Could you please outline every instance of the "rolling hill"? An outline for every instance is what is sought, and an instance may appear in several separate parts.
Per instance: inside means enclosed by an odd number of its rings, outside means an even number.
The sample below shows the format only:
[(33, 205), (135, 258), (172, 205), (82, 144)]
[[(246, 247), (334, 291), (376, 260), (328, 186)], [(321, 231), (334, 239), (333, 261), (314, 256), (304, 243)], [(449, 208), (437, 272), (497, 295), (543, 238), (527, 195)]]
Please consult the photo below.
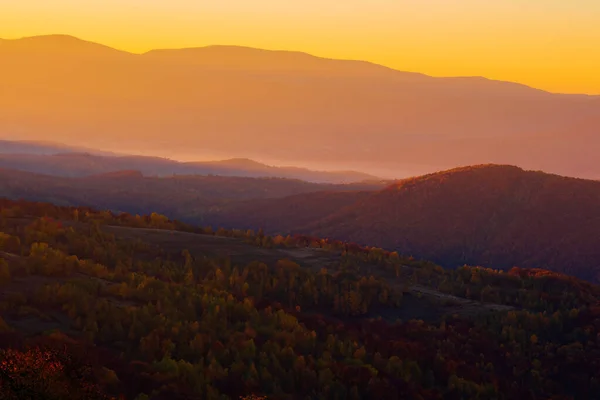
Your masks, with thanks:
[(136, 214), (146, 214), (152, 212), (158, 212), (175, 218), (200, 222), (211, 207), (218, 206), (231, 202), (254, 199), (284, 197), (296, 194), (320, 191), (366, 191), (379, 189), (385, 186), (381, 183), (361, 183), (338, 185), (313, 183), (297, 180), (277, 178), (257, 178), (214, 176), (200, 176), (144, 177), (139, 171), (125, 170), (85, 177), (73, 178), (59, 177), (5, 169), (0, 169), (0, 197), (38, 201), (50, 201), (59, 205), (84, 206)]
[(353, 171), (316, 171), (303, 168), (270, 166), (248, 159), (240, 158), (216, 161), (194, 162), (180, 162), (164, 158), (155, 157), (111, 154), (93, 150), (85, 150), (61, 145), (0, 141), (0, 168), (10, 169), (66, 177), (82, 177), (126, 170), (136, 170), (147, 176), (198, 175), (212, 175), (250, 177), (271, 177), (295, 179), (320, 183), (348, 183), (366, 181), (376, 181), (381, 179), (365, 173)]
[(381, 170), (394, 177), (412, 176), (466, 164), (495, 163), (594, 179), (600, 177), (595, 148), (600, 148), (600, 100), (595, 96), (553, 94), (513, 83), (493, 81), (478, 77), (438, 78), (398, 71), (365, 62), (324, 59), (301, 53), (273, 51), (227, 46), (153, 51), (143, 54), (131, 54), (67, 36), (58, 35), (1, 41), (0, 46), (0, 131), (11, 137), (33, 140), (52, 140), (122, 152), (138, 152), (181, 159), (192, 159), (201, 154), (220, 154), (218, 158), (245, 157), (263, 160), (284, 160), (297, 165), (320, 165), (319, 169), (348, 169), (348, 165), (379, 175)]
[(241, 202), (214, 209), (205, 221), (215, 224), (222, 221), (226, 227), (243, 226), (263, 227), (270, 233), (301, 233), (383, 247), (437, 262), (452, 267), (465, 264), (507, 269), (514, 266), (527, 267), (541, 267), (596, 281), (600, 280), (600, 249), (597, 244), (600, 230), (600, 182), (564, 177), (502, 165), (482, 165), (455, 169), (405, 180), (381, 190), (364, 195), (353, 193), (306, 193), (284, 198)]

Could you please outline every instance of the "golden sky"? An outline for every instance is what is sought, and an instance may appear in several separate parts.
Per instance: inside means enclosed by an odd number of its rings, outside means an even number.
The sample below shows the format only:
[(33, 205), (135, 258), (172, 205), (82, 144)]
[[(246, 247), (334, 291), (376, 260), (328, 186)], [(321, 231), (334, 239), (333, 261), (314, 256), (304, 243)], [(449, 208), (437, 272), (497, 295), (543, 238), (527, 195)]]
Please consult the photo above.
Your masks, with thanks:
[(216, 44), (230, 44), (272, 49), (297, 50), (324, 57), (367, 60), (405, 71), (420, 72), (436, 76), (478, 76), (518, 82), (555, 92), (600, 94), (600, 0), (209, 0), (0, 0), (0, 38), (8, 39), (45, 34), (68, 34), (132, 52), (142, 52), (155, 48), (193, 47)]

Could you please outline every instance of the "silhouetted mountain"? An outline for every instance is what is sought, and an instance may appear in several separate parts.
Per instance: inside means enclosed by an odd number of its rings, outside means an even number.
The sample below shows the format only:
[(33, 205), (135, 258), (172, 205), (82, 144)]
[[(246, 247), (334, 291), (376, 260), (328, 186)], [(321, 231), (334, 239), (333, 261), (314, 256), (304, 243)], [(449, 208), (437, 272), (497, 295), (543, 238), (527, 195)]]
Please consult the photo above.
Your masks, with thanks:
[[(107, 157), (88, 153), (78, 153), (73, 150), (69, 152), (59, 152), (51, 153), (53, 147), (22, 146), (18, 144), (10, 147), (18, 153), (22, 153), (29, 149), (30, 154), (0, 154), (0, 168), (14, 169), (24, 171), (66, 177), (82, 177), (126, 170), (133, 170), (140, 171), (143, 175), (152, 176), (190, 175), (194, 174), (251, 177), (278, 177), (324, 183), (346, 183), (379, 180), (372, 175), (353, 171), (313, 171), (308, 169), (295, 167), (278, 167), (265, 165), (249, 159), (234, 159), (219, 161), (197, 162), (180, 162), (164, 158), (137, 156), (111, 156)], [(13, 142), (4, 142), (9, 144)]]
[(499, 163), (587, 178), (600, 178), (596, 149), (600, 147), (598, 131), (600, 104), (597, 96), (551, 94), (522, 85), (479, 78), (436, 78), (398, 71), (365, 62), (330, 60), (299, 53), (261, 50), (231, 46), (215, 46), (193, 49), (151, 51), (142, 55), (131, 54), (69, 37), (52, 36), (4, 41), (0, 45), (0, 104), (3, 112), (0, 129), (24, 139), (48, 139), (113, 149), (122, 152), (141, 152), (173, 156), (198, 152), (266, 160), (285, 159), (297, 164), (326, 161), (343, 169), (352, 164), (365, 171), (386, 169), (404, 177), (467, 164)]
[(506, 269), (513, 266), (545, 268), (570, 274), (590, 280), (600, 280), (600, 248), (597, 241), (600, 228), (600, 182), (558, 176), (540, 172), (526, 171), (512, 166), (484, 165), (455, 169), (401, 181), (383, 190), (368, 194), (344, 193), (307, 193), (285, 198), (244, 202), (213, 210), (207, 220), (214, 224), (221, 221), (228, 226), (263, 227), (270, 233), (302, 233), (393, 249), (401, 253), (435, 261), (450, 266), (467, 264)]
[(97, 155), (111, 156), (115, 156), (116, 154), (112, 152), (103, 151), (90, 149), (85, 147), (76, 147), (58, 143), (43, 141), (18, 141), (0, 140), (0, 155), (9, 154), (18, 154), (23, 155), (27, 154), (44, 155), (51, 155), (71, 153), (85, 153)]
[(3, 51), (10, 51), (19, 54), (30, 52), (57, 54), (64, 56), (78, 56), (83, 55), (87, 57), (102, 57), (120, 55), (127, 55), (128, 53), (114, 49), (104, 45), (80, 39), (71, 35), (59, 34), (53, 34), (49, 35), (42, 35), (22, 38), (15, 40), (4, 40), (0, 41)]

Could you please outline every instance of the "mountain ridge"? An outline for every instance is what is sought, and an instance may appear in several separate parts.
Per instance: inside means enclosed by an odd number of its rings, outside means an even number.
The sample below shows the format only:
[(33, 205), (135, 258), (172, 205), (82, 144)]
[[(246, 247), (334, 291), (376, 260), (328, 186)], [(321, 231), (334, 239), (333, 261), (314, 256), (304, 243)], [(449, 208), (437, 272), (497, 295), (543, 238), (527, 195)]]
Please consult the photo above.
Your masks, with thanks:
[(483, 76), (433, 76), (418, 72), (406, 71), (369, 61), (357, 59), (335, 58), (315, 55), (308, 52), (293, 50), (270, 49), (239, 45), (215, 44), (200, 46), (169, 48), (158, 48), (138, 53), (119, 49), (108, 45), (67, 34), (49, 34), (47, 35), (38, 35), (7, 39), (0, 38), (0, 42), (7, 44), (27, 43), (62, 44), (74, 45), (80, 48), (87, 45), (134, 56), (150, 56), (181, 53), (197, 53), (226, 50), (248, 54), (277, 55), (286, 55), (296, 57), (303, 57), (307, 59), (334, 62), (356, 63), (356, 64), (396, 73), (404, 74), (415, 78), (461, 80), (469, 80), (489, 83), (508, 84), (523, 88), (550, 94), (591, 97), (600, 99), (600, 95), (582, 94), (577, 93), (573, 94), (553, 92), (518, 82), (493, 79)]
[[(518, 84), (479, 78), (434, 78), (356, 62), (233, 47), (210, 47), (199, 50), (184, 50), (151, 55), (101, 56), (107, 53), (83, 42), (75, 46), (66, 45), (63, 53), (53, 53), (41, 44), (32, 49), (18, 42), (0, 47), (1, 120), (0, 129), (19, 139), (47, 139), (122, 152), (164, 155), (165, 148), (173, 158), (195, 158), (194, 152), (267, 160), (289, 160), (295, 164), (315, 165), (326, 160), (329, 169), (347, 169), (350, 165), (365, 171), (401, 172), (398, 177), (412, 176), (465, 164), (493, 163), (518, 165), (524, 168), (590, 178), (600, 177), (600, 169), (592, 149), (600, 147), (597, 131), (600, 103), (595, 96), (554, 94)], [(82, 45), (86, 51), (70, 51)], [(65, 39), (51, 38), (61, 44)]]
[(4, 46), (9, 46), (28, 45), (33, 46), (37, 51), (42, 49), (55, 51), (64, 49), (81, 51), (87, 47), (91, 47), (99, 50), (116, 54), (126, 55), (127, 54), (131, 55), (135, 54), (114, 48), (94, 41), (89, 41), (72, 35), (64, 34), (52, 34), (48, 35), (44, 35), (28, 36), (15, 39), (4, 39), (0, 38), (0, 43)]
[(346, 183), (382, 179), (373, 175), (357, 171), (323, 171), (291, 166), (272, 166), (246, 158), (233, 158), (221, 160), (184, 162), (161, 157), (107, 153), (90, 149), (78, 148), (57, 144), (45, 145), (37, 143), (31, 144), (0, 140), (0, 167), (59, 176), (82, 177), (126, 170), (137, 170), (148, 176), (190, 175), (197, 174), (204, 175), (208, 174), (232, 176), (250, 176), (279, 177), (326, 183)]

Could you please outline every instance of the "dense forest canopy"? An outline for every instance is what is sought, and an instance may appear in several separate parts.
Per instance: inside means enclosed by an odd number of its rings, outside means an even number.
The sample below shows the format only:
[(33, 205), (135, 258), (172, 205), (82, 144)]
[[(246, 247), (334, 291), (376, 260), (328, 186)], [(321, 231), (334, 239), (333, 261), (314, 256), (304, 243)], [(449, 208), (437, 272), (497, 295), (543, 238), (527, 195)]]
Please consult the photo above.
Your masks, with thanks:
[(67, 395), (75, 399), (236, 399), (241, 397), (279, 399), (591, 399), (600, 397), (600, 287), (559, 273), (536, 269), (512, 268), (509, 272), (469, 266), (451, 270), (378, 248), (305, 236), (267, 236), (262, 231), (216, 229), (185, 224), (156, 213), (141, 216), (23, 201), (0, 200), (0, 391), (6, 399), (61, 399)]

